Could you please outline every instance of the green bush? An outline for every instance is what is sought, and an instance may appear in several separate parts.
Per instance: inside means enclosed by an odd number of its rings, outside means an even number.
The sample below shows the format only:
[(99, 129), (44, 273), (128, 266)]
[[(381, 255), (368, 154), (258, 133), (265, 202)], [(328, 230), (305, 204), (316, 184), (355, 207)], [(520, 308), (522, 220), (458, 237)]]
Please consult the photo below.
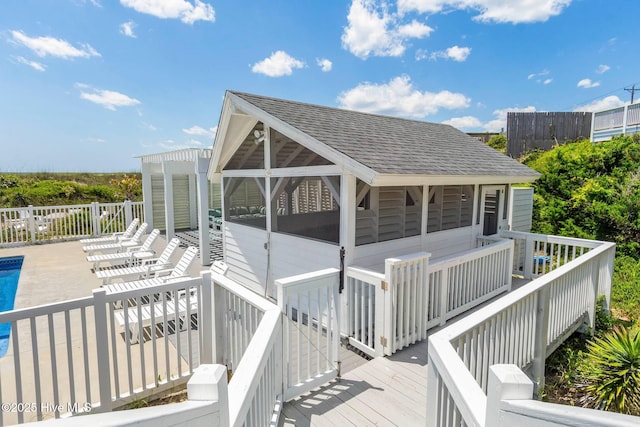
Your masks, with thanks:
[(506, 136), (502, 134), (492, 136), (487, 143), (487, 145), (503, 153), (507, 152), (506, 151), (507, 145), (507, 140)]
[(583, 399), (585, 406), (606, 410), (636, 415), (640, 413), (640, 333), (631, 331), (623, 327), (616, 327), (613, 331), (606, 334), (601, 338), (596, 337), (586, 345), (588, 350), (586, 354), (587, 362), (586, 376), (589, 382), (585, 387), (588, 394)]

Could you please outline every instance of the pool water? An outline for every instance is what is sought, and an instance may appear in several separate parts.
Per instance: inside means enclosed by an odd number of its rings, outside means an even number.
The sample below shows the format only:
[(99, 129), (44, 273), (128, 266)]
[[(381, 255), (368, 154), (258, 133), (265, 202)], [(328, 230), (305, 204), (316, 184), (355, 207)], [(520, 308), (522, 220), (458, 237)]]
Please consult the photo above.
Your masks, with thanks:
[[(0, 258), (0, 312), (5, 311), (13, 310), (14, 304), (19, 278), (24, 256), (16, 256), (10, 257)], [(11, 327), (11, 323), (0, 324), (0, 357), (4, 356), (8, 350)]]

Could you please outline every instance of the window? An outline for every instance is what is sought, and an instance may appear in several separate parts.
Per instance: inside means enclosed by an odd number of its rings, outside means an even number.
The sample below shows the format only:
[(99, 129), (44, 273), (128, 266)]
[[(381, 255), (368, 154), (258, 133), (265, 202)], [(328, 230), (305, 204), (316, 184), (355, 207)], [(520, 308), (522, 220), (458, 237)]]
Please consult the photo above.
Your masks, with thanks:
[(464, 227), (472, 225), (474, 189), (473, 185), (467, 185), (463, 186), (434, 186), (429, 189), (429, 196), (428, 217), (427, 232), (434, 232), (456, 228)]

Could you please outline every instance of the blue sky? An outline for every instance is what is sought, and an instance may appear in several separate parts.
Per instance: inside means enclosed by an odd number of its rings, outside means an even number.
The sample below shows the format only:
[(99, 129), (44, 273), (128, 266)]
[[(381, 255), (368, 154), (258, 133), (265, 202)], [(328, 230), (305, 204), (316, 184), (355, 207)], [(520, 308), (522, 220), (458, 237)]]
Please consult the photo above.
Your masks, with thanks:
[(63, 171), (111, 172), (140, 170), (138, 156), (188, 147), (211, 148), (224, 93), (228, 89), (312, 103), (449, 124), (466, 131), (499, 131), (506, 126), (506, 111), (582, 111), (622, 105), (631, 99), (625, 88), (640, 83), (640, 27), (634, 23), (640, 12), (640, 2), (629, 0), (365, 0), (342, 1), (153, 0), (1, 0), (0, 11), (0, 172)]

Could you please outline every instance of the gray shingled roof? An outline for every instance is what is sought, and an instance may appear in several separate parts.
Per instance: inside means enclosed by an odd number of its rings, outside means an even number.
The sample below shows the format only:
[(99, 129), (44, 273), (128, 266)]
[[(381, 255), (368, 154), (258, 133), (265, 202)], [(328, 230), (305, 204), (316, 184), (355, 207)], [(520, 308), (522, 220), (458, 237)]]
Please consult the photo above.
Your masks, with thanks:
[(504, 176), (535, 176), (539, 174), (511, 158), (500, 153), (481, 142), (448, 125), (370, 114), (237, 92), (230, 92), (272, 116), (294, 127), (308, 135), (381, 174), (465, 175)]

